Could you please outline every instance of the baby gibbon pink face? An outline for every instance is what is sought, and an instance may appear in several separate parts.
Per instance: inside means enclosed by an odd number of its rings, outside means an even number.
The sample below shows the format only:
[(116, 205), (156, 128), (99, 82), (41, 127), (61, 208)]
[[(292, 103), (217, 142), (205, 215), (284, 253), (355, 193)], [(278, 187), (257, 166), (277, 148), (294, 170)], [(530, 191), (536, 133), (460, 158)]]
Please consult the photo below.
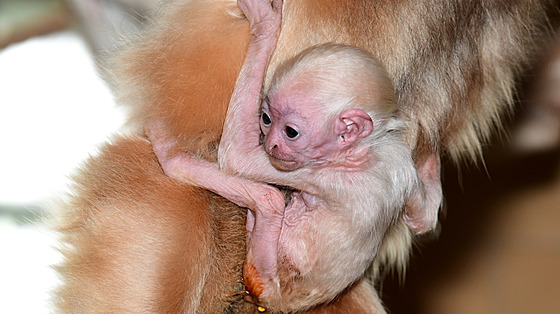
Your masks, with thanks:
[(264, 148), (269, 157), (271, 164), (277, 169), (283, 171), (291, 171), (318, 163), (337, 150), (332, 144), (337, 141), (333, 130), (328, 130), (325, 115), (316, 104), (304, 94), (286, 93), (279, 92), (275, 98), (267, 98), (263, 101), (260, 119), (260, 128), (264, 135)]
[(354, 142), (357, 137), (363, 137), (371, 134), (371, 120), (366, 113), (358, 109), (353, 109), (341, 112), (336, 118), (328, 115), (324, 104), (320, 104), (313, 95), (321, 91), (307, 89), (303, 90), (301, 84), (281, 87), (275, 94), (265, 98), (263, 102), (260, 117), (260, 127), (264, 137), (264, 148), (269, 157), (271, 164), (277, 169), (283, 171), (292, 171), (304, 167), (315, 167), (334, 166), (344, 158), (344, 153)]

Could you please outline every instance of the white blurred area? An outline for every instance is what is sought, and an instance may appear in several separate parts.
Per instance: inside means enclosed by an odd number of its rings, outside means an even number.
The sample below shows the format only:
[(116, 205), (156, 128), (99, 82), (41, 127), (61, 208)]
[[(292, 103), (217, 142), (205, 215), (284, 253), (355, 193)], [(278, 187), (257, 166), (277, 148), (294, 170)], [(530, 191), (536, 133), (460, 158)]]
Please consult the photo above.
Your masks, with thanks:
[(110, 90), (97, 74), (85, 43), (79, 35), (71, 31), (66, 31), (33, 39), (11, 46), (0, 52), (0, 105), (0, 141), (2, 148), (0, 167), (0, 205), (30, 205), (39, 203), (66, 185), (66, 176), (81, 161), (94, 151), (96, 145), (106, 140), (107, 135), (119, 128), (123, 122), (124, 116), (115, 106)]
[(52, 200), (67, 191), (71, 175), (86, 158), (96, 154), (96, 148), (121, 128), (125, 120), (124, 110), (116, 106), (109, 86), (100, 78), (91, 53), (112, 49), (117, 40), (140, 27), (148, 11), (156, 7), (160, 0), (0, 0), (0, 313), (53, 313), (50, 294), (59, 282), (53, 267), (63, 259), (55, 249), (56, 236), (44, 222), (50, 214)]
[(54, 235), (35, 218), (42, 206), (51, 197), (64, 190), (69, 181), (67, 176), (102, 143), (124, 123), (124, 114), (114, 103), (109, 87), (99, 78), (85, 41), (77, 32), (63, 31), (44, 36), (32, 38), (0, 50), (0, 307), (0, 313), (49, 313), (49, 292), (58, 282), (51, 265), (59, 261), (60, 257), (52, 247), (55, 242)]

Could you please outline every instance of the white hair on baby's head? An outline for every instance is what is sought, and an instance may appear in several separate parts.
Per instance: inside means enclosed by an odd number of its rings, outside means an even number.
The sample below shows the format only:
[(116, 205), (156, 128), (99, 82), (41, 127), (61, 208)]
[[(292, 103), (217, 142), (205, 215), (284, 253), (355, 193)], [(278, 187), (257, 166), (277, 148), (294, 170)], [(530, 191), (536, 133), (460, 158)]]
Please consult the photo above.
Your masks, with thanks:
[(308, 48), (280, 66), (273, 77), (269, 95), (271, 95), (287, 85), (301, 84), (312, 94), (318, 104), (324, 104), (328, 114), (336, 115), (345, 109), (358, 108), (363, 110), (375, 118), (394, 116), (397, 110), (392, 82), (382, 64), (369, 53), (362, 49), (353, 46), (329, 43)]

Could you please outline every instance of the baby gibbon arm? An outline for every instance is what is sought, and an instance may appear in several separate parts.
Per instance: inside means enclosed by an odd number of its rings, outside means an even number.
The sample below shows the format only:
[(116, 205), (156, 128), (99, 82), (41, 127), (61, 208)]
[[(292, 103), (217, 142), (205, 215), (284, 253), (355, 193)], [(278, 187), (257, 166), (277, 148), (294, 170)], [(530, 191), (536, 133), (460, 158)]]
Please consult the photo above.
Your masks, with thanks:
[(154, 152), (164, 171), (168, 176), (183, 182), (207, 189), (224, 197), (236, 204), (240, 206), (252, 209), (260, 208), (264, 207), (282, 211), (284, 207), (284, 197), (276, 188), (265, 183), (253, 181), (236, 176), (228, 175), (220, 171), (217, 164), (196, 157), (184, 152), (174, 153), (178, 144), (167, 131), (163, 121), (153, 119), (146, 122), (145, 130), (152, 144)]
[(255, 5), (246, 5), (239, 2), (241, 8), (249, 20), (251, 27), (251, 37), (245, 61), (239, 75), (230, 103), (227, 113), (219, 149), (219, 163), (223, 170), (235, 173), (239, 172), (243, 173), (250, 170), (251, 174), (266, 173), (275, 170), (271, 165), (260, 141), (261, 134), (260, 129), (259, 108), (261, 104), (261, 92), (268, 62), (275, 48), (280, 33), (282, 0), (273, 0), (271, 9), (265, 11), (261, 8), (251, 11), (253, 7), (259, 7)]

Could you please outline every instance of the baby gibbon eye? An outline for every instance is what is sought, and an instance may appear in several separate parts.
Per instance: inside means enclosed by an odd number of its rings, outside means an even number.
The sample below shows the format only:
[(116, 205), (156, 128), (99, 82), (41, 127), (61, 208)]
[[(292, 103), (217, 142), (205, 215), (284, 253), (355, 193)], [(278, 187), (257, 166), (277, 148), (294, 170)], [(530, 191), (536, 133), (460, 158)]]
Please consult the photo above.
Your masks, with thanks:
[(268, 114), (264, 112), (262, 114), (262, 118), (263, 124), (267, 125), (267, 126), (271, 124), (271, 120)]
[(299, 134), (300, 133), (291, 127), (287, 126), (285, 128), (285, 132), (288, 138), (292, 139), (297, 137)]

